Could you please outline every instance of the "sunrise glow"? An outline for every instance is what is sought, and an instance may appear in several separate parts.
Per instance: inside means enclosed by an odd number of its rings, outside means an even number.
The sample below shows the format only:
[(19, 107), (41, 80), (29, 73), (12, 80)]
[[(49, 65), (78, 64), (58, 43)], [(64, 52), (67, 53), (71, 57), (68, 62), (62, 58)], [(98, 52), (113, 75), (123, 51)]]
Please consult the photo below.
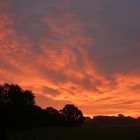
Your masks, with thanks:
[(36, 97), (36, 103), (42, 107), (52, 106), (58, 109), (62, 108), (65, 104), (70, 103), (74, 104), (80, 108), (85, 115), (115, 115), (119, 114), (130, 115), (135, 117), (140, 116), (140, 10), (139, 6), (140, 2), (135, 0), (133, 2), (129, 0), (125, 4), (125, 1), (119, 0), (112, 2), (109, 0), (57, 0), (32, 0), (28, 1), (20, 0), (1, 0), (0, 3), (0, 83), (15, 83), (26, 89), (32, 90)]

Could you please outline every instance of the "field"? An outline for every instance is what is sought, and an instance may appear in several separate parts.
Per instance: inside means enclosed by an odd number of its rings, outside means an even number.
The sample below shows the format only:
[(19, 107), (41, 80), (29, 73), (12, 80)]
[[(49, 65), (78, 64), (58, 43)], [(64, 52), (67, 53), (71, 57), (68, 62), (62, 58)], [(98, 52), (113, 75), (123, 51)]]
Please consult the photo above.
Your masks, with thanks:
[(91, 127), (80, 127), (68, 128), (63, 127), (59, 128), (41, 128), (29, 130), (23, 131), (13, 132), (9, 132), (7, 136), (8, 138), (8, 140), (140, 140), (140, 127)]

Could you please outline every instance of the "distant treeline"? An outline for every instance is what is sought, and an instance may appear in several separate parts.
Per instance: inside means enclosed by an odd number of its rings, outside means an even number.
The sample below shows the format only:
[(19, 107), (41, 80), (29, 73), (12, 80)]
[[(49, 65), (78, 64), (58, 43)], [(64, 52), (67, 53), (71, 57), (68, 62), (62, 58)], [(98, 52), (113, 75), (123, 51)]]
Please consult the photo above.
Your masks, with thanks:
[(102, 127), (106, 126), (116, 127), (119, 126), (119, 127), (123, 126), (121, 127), (126, 126), (124, 127), (129, 126), (127, 127), (132, 126), (140, 126), (140, 118), (134, 118), (129, 116), (125, 116), (121, 114), (117, 115), (119, 116), (96, 116), (92, 118), (94, 119), (92, 119), (88, 117), (85, 118), (84, 126), (88, 126), (86, 127), (93, 126), (104, 126)]
[(59, 110), (56, 109), (52, 107), (46, 107), (46, 109), (43, 109), (35, 104), (35, 97), (32, 91), (27, 90), (23, 90), (19, 85), (9, 84), (0, 85), (0, 129), (23, 129), (39, 127), (70, 126), (122, 126), (130, 126), (135, 125), (133, 126), (139, 125), (140, 127), (140, 118), (136, 119), (131, 117), (126, 117), (122, 115), (121, 114), (116, 117), (114, 116), (108, 117), (110, 116), (96, 116), (92, 119), (83, 116), (83, 114), (75, 105), (71, 104), (69, 104), (65, 105), (63, 109)]

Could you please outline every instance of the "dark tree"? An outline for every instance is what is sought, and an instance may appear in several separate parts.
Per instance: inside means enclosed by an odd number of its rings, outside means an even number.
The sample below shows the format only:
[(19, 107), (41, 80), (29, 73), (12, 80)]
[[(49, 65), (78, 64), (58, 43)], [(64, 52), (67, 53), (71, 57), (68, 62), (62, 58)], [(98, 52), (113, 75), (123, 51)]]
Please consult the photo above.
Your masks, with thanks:
[(83, 123), (84, 119), (84, 117), (81, 111), (81, 110), (78, 109), (75, 105), (71, 104), (66, 104), (68, 105), (64, 105), (66, 106), (61, 110), (60, 111), (64, 118), (67, 125), (74, 126), (79, 126)]
[(24, 91), (23, 92), (24, 103), (27, 105), (34, 105), (35, 103), (35, 99), (34, 101), (35, 96), (33, 95), (32, 91), (26, 90)]
[(51, 107), (47, 107), (46, 109), (42, 109), (41, 107), (35, 105), (35, 101), (34, 99), (35, 97), (31, 91), (27, 90), (23, 90), (19, 85), (9, 84), (2, 84), (4, 85), (0, 85), (0, 125), (1, 123), (0, 128), (2, 130), (9, 128), (7, 129), (21, 129), (37, 127), (48, 126), (79, 126), (83, 123), (84, 119), (82, 112), (76, 107), (75, 106), (71, 104), (67, 105), (60, 111)]
[(53, 125), (58, 126), (59, 125), (60, 126), (61, 124), (62, 126), (64, 121), (62, 115), (60, 114), (58, 110), (52, 107), (47, 107), (45, 111), (48, 119), (47, 121), (49, 122), (49, 125), (55, 126)]
[(24, 90), (20, 88), (20, 86), (12, 84), (3, 84), (5, 85), (0, 85), (0, 101), (1, 103), (14, 105), (23, 106), (34, 105), (35, 103), (34, 98), (35, 98), (32, 92), (27, 90), (24, 91)]
[(0, 103), (6, 103), (7, 97), (7, 96), (4, 91), (4, 88), (1, 84), (0, 86)]
[(59, 113), (59, 111), (52, 107), (47, 107), (45, 111), (47, 111), (45, 112), (51, 116), (60, 114)]

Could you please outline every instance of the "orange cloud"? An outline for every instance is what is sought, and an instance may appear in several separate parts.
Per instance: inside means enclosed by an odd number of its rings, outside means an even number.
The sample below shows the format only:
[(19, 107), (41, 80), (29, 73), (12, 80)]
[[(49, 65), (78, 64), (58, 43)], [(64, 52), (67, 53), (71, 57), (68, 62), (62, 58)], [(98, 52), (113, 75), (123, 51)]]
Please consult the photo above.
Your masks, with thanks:
[[(122, 20), (121, 26), (116, 25), (113, 18), (107, 10), (108, 4), (89, 0), (90, 4), (82, 0), (70, 1), (68, 0), (59, 2), (48, 2), (44, 1), (40, 2), (35, 1), (33, 6), (33, 1), (21, 4), (16, 0), (12, 3), (7, 0), (4, 4), (4, 0), (0, 3), (0, 7), (3, 7), (0, 13), (1, 20), (0, 21), (0, 83), (6, 82), (19, 83), (23, 88), (32, 89), (36, 96), (36, 102), (43, 107), (50, 106), (54, 106), (57, 108), (61, 108), (67, 103), (73, 103), (82, 109), (85, 115), (92, 114), (97, 115), (101, 114), (106, 115), (111, 115), (121, 113), (128, 115), (139, 116), (140, 96), (140, 79), (139, 50), (137, 38), (137, 34), (134, 34), (135, 39), (132, 38), (130, 28), (132, 24), (127, 23), (127, 28), (123, 26), (123, 22), (127, 22)], [(106, 20), (102, 17), (106, 16)], [(81, 2), (81, 6), (78, 4)], [(17, 7), (19, 5), (19, 10)], [(123, 29), (118, 29), (119, 27)]]

